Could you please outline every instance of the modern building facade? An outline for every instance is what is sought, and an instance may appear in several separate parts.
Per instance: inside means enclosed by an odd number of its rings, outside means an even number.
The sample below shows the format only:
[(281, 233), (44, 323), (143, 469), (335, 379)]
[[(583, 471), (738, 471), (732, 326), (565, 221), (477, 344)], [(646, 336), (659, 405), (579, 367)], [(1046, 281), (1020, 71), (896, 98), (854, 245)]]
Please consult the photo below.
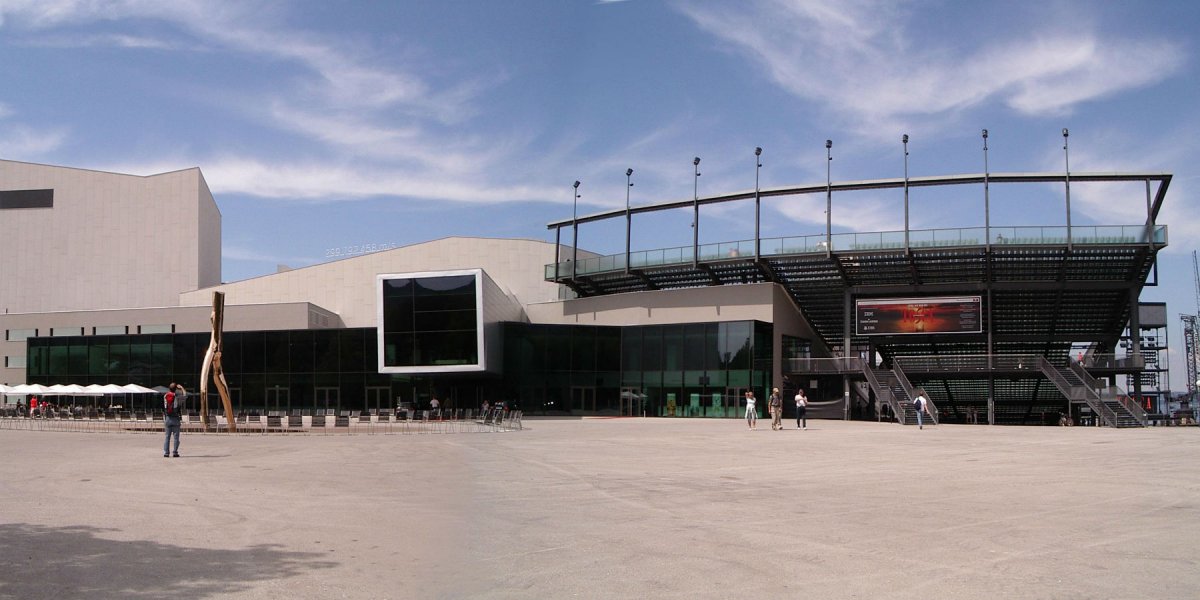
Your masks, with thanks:
[[(788, 397), (802, 386), (814, 402), (810, 415), (840, 418), (907, 418), (907, 397), (922, 386), (946, 420), (1010, 423), (1049, 422), (1046, 413), (1102, 417), (1113, 424), (1127, 417), (1079, 377), (1116, 377), (1141, 371), (1138, 360), (1117, 360), (1116, 345), (1126, 327), (1138, 328), (1136, 308), (1167, 230), (1154, 222), (1171, 176), (1162, 174), (1070, 175), (1095, 181), (1146, 181), (1147, 220), (1130, 225), (1074, 227), (997, 227), (846, 234), (829, 231), (801, 237), (749, 240), (603, 256), (561, 245), (561, 229), (683, 206), (664, 203), (550, 223), (557, 241), (452, 237), (366, 254), (236, 282), (220, 282), (220, 215), (198, 168), (145, 177), (0, 161), (0, 217), (14, 233), (0, 238), (0, 299), (4, 300), (1, 383), (179, 383), (197, 387), (213, 292), (225, 293), (224, 369), (238, 411), (386, 410), (440, 400), (443, 406), (466, 408), (503, 401), (532, 412), (722, 418), (739, 416), (747, 390), (763, 398), (776, 386)], [(694, 207), (766, 197), (900, 186), (900, 179), (766, 190), (696, 199)], [(51, 231), (87, 230), (73, 241), (54, 241), (53, 252), (35, 251)], [(965, 185), (985, 176), (904, 180), (903, 185)], [(1013, 182), (1045, 182), (1064, 175), (1003, 175)], [(1075, 361), (1070, 352), (1083, 343), (1089, 360)], [(169, 243), (176, 252), (144, 252)], [(1122, 356), (1141, 356), (1132, 346)]]

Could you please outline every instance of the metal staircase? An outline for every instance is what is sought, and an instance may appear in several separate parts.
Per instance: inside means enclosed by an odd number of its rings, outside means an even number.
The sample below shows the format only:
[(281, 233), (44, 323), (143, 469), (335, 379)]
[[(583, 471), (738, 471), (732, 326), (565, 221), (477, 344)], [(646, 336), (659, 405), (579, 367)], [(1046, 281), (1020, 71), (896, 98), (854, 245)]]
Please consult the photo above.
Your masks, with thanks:
[(1140, 427), (1146, 425), (1147, 419), (1144, 411), (1137, 403), (1133, 402), (1117, 388), (1102, 390), (1098, 382), (1077, 362), (1071, 361), (1065, 368), (1053, 365), (1043, 357), (1039, 357), (1038, 362), (1039, 369), (1071, 403), (1083, 403), (1090, 407), (1099, 417), (1105, 425), (1113, 427)]
[[(898, 365), (894, 365), (893, 369), (875, 368), (863, 363), (863, 374), (872, 390), (881, 401), (890, 407), (897, 422), (907, 425), (915, 425), (918, 421), (912, 400), (914, 392), (912, 385)], [(924, 423), (931, 425), (937, 424), (937, 409), (926, 393), (926, 398), (928, 402), (928, 417)]]

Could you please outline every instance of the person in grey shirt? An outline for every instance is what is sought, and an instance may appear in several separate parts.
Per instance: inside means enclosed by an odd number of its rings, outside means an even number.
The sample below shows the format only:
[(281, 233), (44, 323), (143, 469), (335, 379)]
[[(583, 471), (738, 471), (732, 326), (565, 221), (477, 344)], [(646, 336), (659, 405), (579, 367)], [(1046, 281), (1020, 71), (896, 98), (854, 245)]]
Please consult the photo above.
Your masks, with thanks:
[[(168, 387), (169, 391), (164, 397), (164, 427), (165, 435), (163, 449), (163, 456), (179, 457), (179, 450), (182, 413), (185, 405), (187, 393), (184, 386), (172, 382)], [(172, 437), (174, 441), (173, 452), (171, 446)]]

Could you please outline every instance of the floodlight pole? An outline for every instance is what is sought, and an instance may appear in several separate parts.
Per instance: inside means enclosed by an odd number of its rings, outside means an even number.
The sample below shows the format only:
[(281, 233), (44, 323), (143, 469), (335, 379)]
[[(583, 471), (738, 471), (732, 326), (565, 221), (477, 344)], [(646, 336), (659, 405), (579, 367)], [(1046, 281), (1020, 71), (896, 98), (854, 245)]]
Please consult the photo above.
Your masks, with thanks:
[(760, 199), (760, 171), (762, 166), (761, 159), (762, 147), (755, 147), (756, 174), (755, 191), (755, 260), (757, 264), (761, 260), (760, 227), (760, 210), (761, 206)]
[(832, 141), (827, 139), (825, 145), (827, 152), (827, 207), (826, 211), (827, 223), (827, 232), (826, 245), (827, 257), (831, 256), (832, 245), (831, 244), (831, 174), (830, 167), (832, 159), (831, 153)]
[(902, 138), (902, 142), (904, 149), (904, 221), (905, 249), (906, 253), (911, 253), (909, 230), (910, 230), (909, 211), (909, 188), (908, 159), (909, 153), (907, 149), (909, 138), (909, 134), (903, 134)]
[(633, 172), (633, 168), (627, 168), (626, 173), (627, 178), (626, 197), (626, 242), (625, 265), (625, 273), (629, 274), (630, 268), (631, 240), (631, 220), (630, 197), (630, 189), (633, 185), (631, 181), (631, 176)]
[(701, 160), (698, 156), (693, 159), (694, 171), (694, 199), (693, 204), (694, 208), (693, 231), (694, 236), (693, 253), (693, 268), (698, 268), (699, 259), (698, 250), (699, 211), (698, 206), (698, 178), (700, 175), (698, 168)]
[(987, 145), (988, 135), (988, 129), (982, 129), (984, 165), (984, 189), (985, 211), (985, 245), (989, 251), (991, 246), (990, 225), (989, 187), (988, 147)]
[(573, 185), (573, 234), (572, 257), (572, 264), (571, 273), (573, 285), (576, 278), (578, 238), (577, 203), (578, 199), (581, 197), (577, 190), (581, 184), (577, 179)]
[(1066, 210), (1067, 240), (1067, 244), (1068, 252), (1072, 250), (1071, 212), (1070, 207), (1070, 179), (1068, 138), (1070, 133), (1067, 128), (1062, 128), (1062, 134), (1064, 142), (1063, 146), (1065, 163), (1065, 188)]

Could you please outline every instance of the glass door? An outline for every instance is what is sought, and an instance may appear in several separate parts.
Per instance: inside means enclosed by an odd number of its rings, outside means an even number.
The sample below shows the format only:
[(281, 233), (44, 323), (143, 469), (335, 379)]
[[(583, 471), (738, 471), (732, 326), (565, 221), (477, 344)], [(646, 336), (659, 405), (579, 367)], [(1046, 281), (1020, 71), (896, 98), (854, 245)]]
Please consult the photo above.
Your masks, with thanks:
[(317, 387), (315, 390), (315, 407), (319, 410), (324, 410), (324, 414), (335, 414), (339, 407), (339, 388), (335, 387)]
[[(745, 395), (747, 388), (726, 388), (724, 398), (725, 416), (738, 418), (744, 416), (745, 412)], [(762, 407), (757, 405), (762, 402), (756, 398), (756, 410)]]
[(390, 392), (390, 388), (386, 387), (368, 387), (365, 389), (366, 397), (366, 410), (376, 413), (381, 412), (391, 412), (391, 404), (389, 400)]
[(290, 409), (290, 389), (280, 386), (273, 386), (266, 389), (266, 408), (269, 414), (286, 414)]
[(643, 411), (642, 401), (644, 397), (637, 388), (627, 387), (621, 389), (619, 405), (620, 407), (620, 416), (643, 416)]
[(575, 386), (571, 388), (571, 407), (573, 412), (595, 413), (595, 403), (596, 392), (595, 387), (589, 387)]

